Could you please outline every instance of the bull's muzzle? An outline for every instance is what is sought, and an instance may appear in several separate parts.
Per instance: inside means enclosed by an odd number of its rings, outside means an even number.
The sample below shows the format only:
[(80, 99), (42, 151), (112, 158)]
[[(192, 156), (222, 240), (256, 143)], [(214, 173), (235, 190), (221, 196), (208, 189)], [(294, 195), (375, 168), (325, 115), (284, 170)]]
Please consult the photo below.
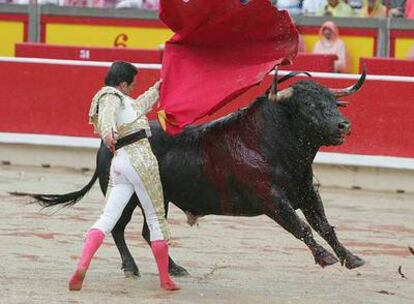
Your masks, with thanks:
[(339, 123), (338, 124), (338, 128), (341, 132), (342, 133), (346, 135), (348, 135), (351, 131), (351, 123), (347, 120), (343, 120)]
[(346, 136), (350, 135), (351, 131), (351, 124), (348, 120), (344, 119), (343, 119), (338, 122), (334, 124), (331, 135), (329, 137), (329, 145), (338, 145), (342, 144), (345, 140)]

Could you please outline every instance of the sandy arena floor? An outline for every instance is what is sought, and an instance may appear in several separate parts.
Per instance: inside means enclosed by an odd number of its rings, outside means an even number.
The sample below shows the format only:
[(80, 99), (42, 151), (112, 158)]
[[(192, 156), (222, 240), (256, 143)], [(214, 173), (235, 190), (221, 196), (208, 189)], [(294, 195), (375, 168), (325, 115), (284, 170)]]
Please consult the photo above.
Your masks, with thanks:
[[(73, 270), (82, 245), (84, 233), (99, 215), (104, 202), (99, 189), (96, 185), (88, 196), (73, 208), (58, 210), (42, 210), (36, 205), (26, 205), (26, 198), (9, 196), (6, 191), (47, 192), (63, 193), (81, 188), (89, 179), (92, 174), (72, 170), (0, 166), (0, 304), (29, 303), (238, 303), (244, 304), (277, 303), (313, 304), (326, 303), (414, 303), (414, 256), (409, 252), (408, 245), (414, 246), (414, 196), (406, 194), (376, 193), (354, 190), (320, 189), (331, 224), (335, 225), (340, 239), (355, 253), (367, 261), (366, 265), (356, 270), (350, 271), (337, 264), (323, 270), (314, 263), (313, 258), (303, 243), (295, 239), (266, 217), (242, 218), (209, 216), (201, 219), (198, 227), (188, 227), (183, 213), (175, 207), (171, 207), (170, 222), (173, 235), (171, 254), (176, 262), (187, 268), (192, 276), (176, 279), (183, 289), (179, 292), (167, 293), (159, 289), (155, 266), (150, 250), (140, 235), (142, 220), (139, 209), (127, 229), (127, 239), (142, 275), (139, 279), (125, 279), (120, 269), (120, 259), (112, 238), (108, 237), (93, 262), (81, 292), (67, 292), (67, 281)], [(406, 279), (398, 272), (399, 265)]]

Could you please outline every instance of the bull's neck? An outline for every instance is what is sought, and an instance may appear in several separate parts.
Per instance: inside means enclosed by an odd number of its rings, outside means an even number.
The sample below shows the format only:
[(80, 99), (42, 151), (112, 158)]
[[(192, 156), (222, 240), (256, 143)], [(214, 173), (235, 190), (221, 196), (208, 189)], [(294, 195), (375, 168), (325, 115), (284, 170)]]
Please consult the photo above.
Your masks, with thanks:
[(311, 165), (320, 146), (315, 139), (315, 135), (308, 129), (299, 128), (292, 116), (292, 114), (288, 113), (285, 108), (275, 106), (269, 102), (263, 102), (260, 106), (260, 118), (263, 126), (259, 132), (264, 132), (261, 136), (264, 142), (263, 143), (270, 151), (268, 151), (274, 155), (285, 155), (299, 163)]

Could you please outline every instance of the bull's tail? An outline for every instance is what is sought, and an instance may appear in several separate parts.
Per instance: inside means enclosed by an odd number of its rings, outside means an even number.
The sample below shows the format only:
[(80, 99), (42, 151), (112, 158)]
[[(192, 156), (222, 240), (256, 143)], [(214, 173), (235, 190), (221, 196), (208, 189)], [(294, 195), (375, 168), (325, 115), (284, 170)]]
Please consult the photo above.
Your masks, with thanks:
[(20, 196), (28, 196), (34, 199), (33, 203), (38, 203), (44, 207), (51, 207), (59, 205), (64, 205), (61, 207), (68, 207), (73, 205), (83, 198), (86, 194), (92, 187), (96, 181), (98, 177), (98, 169), (96, 169), (94, 174), (92, 178), (87, 185), (78, 191), (76, 191), (64, 194), (37, 194), (17, 192), (10, 192), (10, 194)]

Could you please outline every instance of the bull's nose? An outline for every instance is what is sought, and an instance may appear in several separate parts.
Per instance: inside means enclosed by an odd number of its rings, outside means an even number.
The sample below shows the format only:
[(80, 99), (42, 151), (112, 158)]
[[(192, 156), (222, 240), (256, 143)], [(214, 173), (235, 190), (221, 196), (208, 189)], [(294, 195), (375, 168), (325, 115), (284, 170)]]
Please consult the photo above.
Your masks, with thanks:
[(348, 132), (351, 128), (351, 123), (349, 121), (345, 120), (341, 121), (338, 125), (338, 127), (341, 131)]

